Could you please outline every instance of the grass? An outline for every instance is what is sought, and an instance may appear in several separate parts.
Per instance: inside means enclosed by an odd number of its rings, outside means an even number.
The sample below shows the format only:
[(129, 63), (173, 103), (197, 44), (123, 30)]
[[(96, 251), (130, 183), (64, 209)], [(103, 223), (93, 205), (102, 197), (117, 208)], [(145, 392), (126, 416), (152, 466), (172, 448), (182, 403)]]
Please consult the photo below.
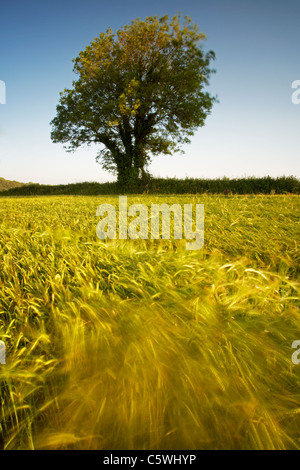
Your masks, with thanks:
[(287, 195), (259, 196), (128, 196), (128, 203), (205, 203), (205, 244), (201, 251), (185, 251), (185, 240), (114, 240), (103, 242), (96, 237), (96, 207), (104, 202), (118, 205), (118, 197), (65, 196), (30, 198), (2, 198), (0, 206), (0, 339), (6, 343), (7, 364), (0, 365), (0, 435), (3, 449), (289, 449), (300, 449), (300, 366), (292, 363), (292, 342), (300, 337), (299, 298), (299, 196)]

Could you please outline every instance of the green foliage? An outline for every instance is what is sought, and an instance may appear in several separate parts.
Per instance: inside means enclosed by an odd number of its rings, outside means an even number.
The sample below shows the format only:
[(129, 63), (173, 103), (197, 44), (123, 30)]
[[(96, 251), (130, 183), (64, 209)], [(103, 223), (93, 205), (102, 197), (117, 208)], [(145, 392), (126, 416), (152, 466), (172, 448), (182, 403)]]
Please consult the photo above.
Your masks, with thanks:
[[(0, 440), (4, 449), (148, 449), (152, 450), (188, 449), (299, 449), (300, 365), (293, 365), (291, 343), (300, 336), (299, 313), (299, 196), (204, 196), (176, 196), (176, 203), (203, 203), (205, 208), (205, 245), (201, 251), (185, 251), (185, 240), (112, 240), (104, 243), (96, 238), (96, 209), (101, 203), (118, 204), (117, 197), (92, 197), (2, 198), (0, 216), (0, 337), (7, 345), (7, 365), (0, 365)], [(128, 204), (175, 203), (174, 196), (143, 196), (128, 197)]]
[(39, 185), (33, 184), (7, 190), (0, 191), (0, 195), (5, 196), (9, 195), (13, 196), (51, 195), (105, 195), (120, 194), (124, 192), (127, 194), (200, 194), (204, 193), (211, 194), (223, 194), (227, 195), (242, 194), (300, 194), (300, 181), (293, 176), (272, 178), (268, 177), (259, 178), (253, 177), (237, 179), (221, 178), (223, 179), (206, 179), (188, 178), (184, 179), (168, 178), (146, 178), (137, 185), (136, 181), (132, 181), (131, 187), (121, 191), (119, 186), (115, 182), (107, 183), (88, 182), (63, 185)]
[(53, 129), (51, 135), (53, 142), (61, 142), (68, 145), (70, 151), (84, 144), (103, 144), (97, 158), (104, 168), (118, 175), (118, 180), (124, 188), (131, 188), (143, 178), (153, 155), (173, 153), (180, 150), (181, 144), (188, 143), (190, 137), (198, 127), (203, 126), (215, 100), (204, 89), (212, 72), (208, 65), (214, 57), (214, 52), (203, 53), (201, 42), (205, 37), (187, 16), (182, 26), (178, 14), (170, 22), (168, 17), (147, 17), (144, 22), (137, 18), (114, 35), (110, 27), (105, 33), (101, 33), (74, 61), (74, 71), (78, 76), (78, 80), (73, 82), (73, 90), (65, 89), (61, 96), (57, 111), (57, 115), (52, 121)]

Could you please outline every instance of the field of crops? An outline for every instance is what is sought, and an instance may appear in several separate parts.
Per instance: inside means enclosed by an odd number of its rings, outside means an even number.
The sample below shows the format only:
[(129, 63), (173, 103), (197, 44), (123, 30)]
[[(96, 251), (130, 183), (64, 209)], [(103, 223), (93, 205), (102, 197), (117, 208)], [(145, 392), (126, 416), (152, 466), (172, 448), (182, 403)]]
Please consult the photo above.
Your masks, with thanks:
[(128, 197), (128, 204), (179, 203), (205, 204), (205, 241), (202, 250), (185, 250), (185, 240), (98, 240), (96, 208), (105, 202), (118, 206), (118, 197), (71, 196), (0, 198), (0, 339), (6, 344), (6, 364), (0, 364), (0, 449), (15, 449), (300, 449), (300, 364), (292, 363), (292, 342), (300, 339), (299, 284), (300, 197), (296, 195), (244, 196), (145, 196)]

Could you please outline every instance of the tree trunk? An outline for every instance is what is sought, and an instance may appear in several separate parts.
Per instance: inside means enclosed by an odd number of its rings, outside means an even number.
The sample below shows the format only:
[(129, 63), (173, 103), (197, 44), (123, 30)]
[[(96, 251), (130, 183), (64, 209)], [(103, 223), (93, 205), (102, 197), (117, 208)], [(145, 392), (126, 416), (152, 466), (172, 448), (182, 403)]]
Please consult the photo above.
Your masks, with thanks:
[(143, 153), (143, 149), (141, 145), (138, 145), (132, 152), (128, 152), (118, 157), (117, 165), (118, 177), (117, 181), (119, 188), (123, 191), (136, 192), (138, 193), (144, 190), (145, 184), (148, 182), (149, 176), (145, 170), (145, 161)]
[(121, 191), (136, 191), (138, 187), (138, 175), (131, 158), (128, 158), (128, 155), (123, 157), (121, 161), (117, 165), (118, 175), (117, 182), (119, 187)]

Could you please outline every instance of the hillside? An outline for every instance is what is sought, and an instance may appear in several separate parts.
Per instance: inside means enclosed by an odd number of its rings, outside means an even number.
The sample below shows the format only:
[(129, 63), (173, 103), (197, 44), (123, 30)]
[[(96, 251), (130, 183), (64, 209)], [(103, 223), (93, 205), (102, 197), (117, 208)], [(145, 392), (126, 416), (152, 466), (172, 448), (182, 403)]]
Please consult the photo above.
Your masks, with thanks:
[(13, 188), (20, 187), (25, 185), (25, 183), (21, 183), (21, 182), (7, 180), (1, 177), (0, 178), (0, 191), (4, 191)]

